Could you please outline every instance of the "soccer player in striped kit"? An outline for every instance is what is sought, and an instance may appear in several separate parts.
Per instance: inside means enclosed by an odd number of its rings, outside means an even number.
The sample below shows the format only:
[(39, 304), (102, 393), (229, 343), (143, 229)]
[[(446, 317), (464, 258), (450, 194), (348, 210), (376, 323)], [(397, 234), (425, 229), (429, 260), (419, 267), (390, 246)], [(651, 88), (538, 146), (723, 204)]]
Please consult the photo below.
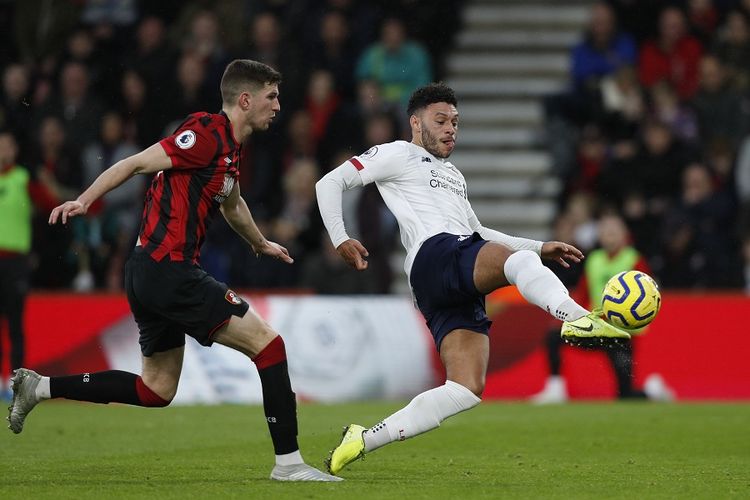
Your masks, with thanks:
[(227, 65), (220, 86), (224, 106), (218, 114), (201, 112), (190, 115), (172, 135), (107, 169), (78, 198), (56, 207), (49, 216), (50, 225), (85, 213), (94, 201), (137, 174), (156, 174), (147, 195), (137, 245), (125, 268), (125, 285), (130, 306), (139, 327), (143, 369), (140, 375), (117, 370), (60, 377), (44, 377), (28, 369), (18, 369), (13, 376), (14, 397), (8, 418), (12, 432), (20, 433), (29, 412), (43, 399), (62, 398), (100, 403), (116, 402), (149, 407), (167, 406), (176, 394), (182, 366), (186, 333), (205, 346), (217, 342), (242, 352), (256, 363), (262, 384), (264, 409), (276, 456), (271, 479), (290, 481), (340, 481), (304, 463), (297, 443), (296, 399), (290, 383), (283, 339), (235, 293), (199, 267), (200, 249), (212, 218), (219, 212), (257, 255), (265, 255), (291, 264), (293, 260), (283, 246), (264, 239), (240, 193), (238, 181), (242, 142), (255, 131), (266, 130), (280, 108), (278, 97), (281, 75), (267, 65), (249, 60), (236, 60)]
[(349, 463), (390, 442), (407, 439), (435, 428), (446, 418), (476, 406), (481, 401), (489, 355), (489, 320), (485, 311), (484, 296), (500, 287), (515, 284), (526, 300), (544, 309), (563, 322), (561, 336), (576, 341), (605, 338), (627, 340), (630, 335), (604, 321), (597, 313), (588, 311), (572, 300), (563, 284), (541, 261), (540, 257), (553, 260), (567, 267), (569, 261), (580, 262), (584, 255), (572, 245), (557, 241), (543, 242), (510, 236), (482, 226), (469, 203), (466, 182), (459, 170), (447, 160), (455, 148), (459, 118), (454, 91), (443, 84), (431, 84), (415, 90), (407, 108), (412, 134), (412, 142), (400, 141), (374, 146), (331, 171), (316, 184), (320, 212), (332, 241), (342, 258), (356, 270), (366, 269), (368, 252), (361, 243), (347, 236), (342, 215), (342, 191), (374, 182), (388, 207), (396, 217), (407, 254), (404, 267), (409, 279), (415, 302), (425, 318), (447, 373), (446, 384), (416, 396), (407, 406), (369, 429), (353, 424), (346, 427), (342, 441), (326, 461), (330, 473), (337, 474)]

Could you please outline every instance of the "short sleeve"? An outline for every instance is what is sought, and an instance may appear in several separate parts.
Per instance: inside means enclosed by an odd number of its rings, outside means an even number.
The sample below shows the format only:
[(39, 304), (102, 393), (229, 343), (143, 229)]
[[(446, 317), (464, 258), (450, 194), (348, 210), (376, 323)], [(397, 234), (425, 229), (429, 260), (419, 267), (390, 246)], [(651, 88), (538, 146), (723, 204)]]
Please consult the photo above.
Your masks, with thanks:
[(374, 182), (391, 180), (397, 177), (405, 171), (407, 154), (405, 146), (397, 142), (374, 146), (363, 153), (353, 157), (348, 161), (357, 169), (364, 185)]
[(205, 127), (195, 120), (190, 120), (173, 134), (161, 140), (160, 143), (172, 162), (173, 168), (201, 168), (209, 165), (216, 153), (217, 147), (217, 140)]

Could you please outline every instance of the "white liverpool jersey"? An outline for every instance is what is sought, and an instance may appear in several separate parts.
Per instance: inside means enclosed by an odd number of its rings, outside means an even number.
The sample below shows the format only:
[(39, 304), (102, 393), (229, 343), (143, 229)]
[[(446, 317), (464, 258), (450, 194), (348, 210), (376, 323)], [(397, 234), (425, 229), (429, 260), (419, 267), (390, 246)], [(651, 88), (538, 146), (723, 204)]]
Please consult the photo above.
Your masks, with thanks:
[(373, 147), (349, 160), (358, 171), (364, 185), (374, 182), (387, 206), (397, 219), (400, 229), (402, 243), (408, 253), (403, 267), (408, 275), (419, 247), (427, 239), (442, 232), (460, 235), (469, 235), (478, 230), (481, 226), (468, 200), (466, 181), (460, 171), (448, 161), (434, 156), (418, 145), (404, 141), (397, 141)]

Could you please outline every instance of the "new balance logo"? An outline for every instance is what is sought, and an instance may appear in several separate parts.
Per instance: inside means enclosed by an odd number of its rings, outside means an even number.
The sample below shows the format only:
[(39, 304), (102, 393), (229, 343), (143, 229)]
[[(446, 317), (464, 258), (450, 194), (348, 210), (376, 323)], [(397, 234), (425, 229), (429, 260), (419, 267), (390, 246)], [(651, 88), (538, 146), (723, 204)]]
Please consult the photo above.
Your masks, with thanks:
[(422, 157), (421, 161), (424, 162), (431, 162), (431, 159), (428, 157)]

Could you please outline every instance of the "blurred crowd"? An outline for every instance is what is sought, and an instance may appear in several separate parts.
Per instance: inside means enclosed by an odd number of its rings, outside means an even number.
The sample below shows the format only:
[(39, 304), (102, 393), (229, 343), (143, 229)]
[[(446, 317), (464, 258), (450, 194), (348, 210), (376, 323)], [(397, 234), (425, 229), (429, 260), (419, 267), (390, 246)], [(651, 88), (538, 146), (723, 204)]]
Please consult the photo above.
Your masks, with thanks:
[[(190, 112), (220, 110), (218, 86), (225, 64), (236, 57), (262, 61), (282, 71), (281, 112), (268, 132), (255, 135), (245, 147), (240, 187), (260, 227), (269, 238), (288, 247), (298, 264), (292, 266), (257, 260), (221, 219), (215, 222), (202, 253), (202, 265), (217, 278), (241, 289), (309, 289), (321, 293), (388, 293), (392, 285), (390, 255), (396, 244), (396, 225), (373, 185), (345, 195), (346, 226), (371, 252), (369, 271), (349, 274), (329, 242), (317, 213), (314, 184), (321, 175), (373, 144), (409, 137), (404, 109), (410, 92), (420, 85), (442, 78), (445, 55), (460, 24), (460, 0), (205, 0), (148, 2), (144, 0), (0, 0), (0, 131), (16, 143), (6, 148), (29, 173), (29, 193), (34, 205), (31, 253), (31, 283), (34, 288), (121, 289), (123, 263), (135, 241), (147, 179), (138, 177), (104, 197), (85, 218), (76, 218), (66, 228), (46, 224), (50, 208), (76, 195), (111, 164), (150, 145), (171, 132)], [(660, 1), (610, 0), (592, 5), (590, 25), (571, 52), (571, 82), (567, 91), (545, 98), (546, 125), (556, 173), (564, 183), (556, 227), (570, 227), (575, 241), (585, 252), (597, 246), (596, 221), (603, 214), (617, 212), (625, 219), (635, 247), (644, 255), (662, 287), (750, 288), (750, 0), (713, 0)]]
[(4, 134), (3, 161), (19, 164), (29, 172), (29, 193), (34, 205), (31, 257), (32, 287), (118, 290), (122, 287), (122, 264), (135, 243), (147, 179), (136, 177), (92, 206), (88, 216), (74, 219), (65, 227), (47, 225), (49, 210), (66, 199), (73, 199), (107, 167), (168, 135), (190, 112), (220, 110), (218, 85), (225, 65), (234, 58), (250, 58), (269, 64), (282, 72), (281, 112), (268, 132), (256, 135), (245, 145), (240, 187), (262, 232), (287, 247), (296, 260), (296, 266), (257, 260), (221, 219), (214, 223), (202, 253), (202, 265), (218, 279), (240, 288), (306, 288), (322, 293), (388, 293), (392, 279), (388, 259), (395, 242), (395, 224), (372, 185), (345, 199), (348, 227), (373, 253), (369, 271), (349, 274), (328, 241), (317, 213), (314, 184), (323, 174), (372, 145), (405, 137), (403, 109), (413, 89), (442, 76), (443, 54), (459, 25), (459, 0), (178, 0), (55, 0), (0, 1), (0, 133)]
[(596, 220), (604, 214), (617, 213), (625, 219), (634, 246), (646, 257), (653, 274), (664, 288), (750, 288), (750, 0), (714, 0), (658, 1), (610, 0), (592, 4), (588, 28), (571, 52), (570, 86), (565, 92), (545, 98), (546, 125), (556, 173), (563, 182), (557, 226), (566, 228), (585, 252), (597, 245)]

